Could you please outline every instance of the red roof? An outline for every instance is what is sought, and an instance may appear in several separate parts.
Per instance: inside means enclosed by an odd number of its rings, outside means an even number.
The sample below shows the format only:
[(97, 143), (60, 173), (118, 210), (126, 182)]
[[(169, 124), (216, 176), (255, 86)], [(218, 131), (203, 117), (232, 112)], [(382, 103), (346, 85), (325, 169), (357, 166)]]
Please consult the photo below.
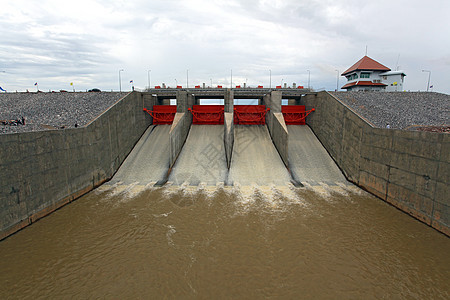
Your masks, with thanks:
[(344, 76), (347, 74), (357, 70), (373, 70), (384, 71), (388, 71), (392, 70), (365, 55), (364, 57), (357, 62), (343, 73), (340, 75)]
[(356, 81), (347, 84), (342, 87), (342, 89), (346, 89), (350, 87), (357, 86), (387, 86), (386, 84), (380, 83), (374, 83), (370, 81)]

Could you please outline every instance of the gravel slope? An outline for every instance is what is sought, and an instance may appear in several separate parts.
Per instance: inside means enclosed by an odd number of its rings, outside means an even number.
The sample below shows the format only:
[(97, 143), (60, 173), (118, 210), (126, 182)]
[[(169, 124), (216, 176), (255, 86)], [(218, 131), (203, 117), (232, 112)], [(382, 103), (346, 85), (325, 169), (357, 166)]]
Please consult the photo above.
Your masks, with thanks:
[(66, 128), (72, 128), (76, 126), (84, 126), (95, 118), (128, 93), (110, 92), (79, 92), (75, 93), (0, 93), (0, 120), (9, 120), (26, 118), (26, 125), (13, 126), (0, 124), (0, 134), (21, 132), (36, 131), (51, 129)]
[(389, 124), (390, 128), (403, 129), (413, 129), (418, 126), (442, 126), (450, 124), (450, 95), (432, 92), (366, 92), (361, 91), (357, 92), (330, 92), (336, 97), (370, 122), (377, 127), (384, 128)]
[[(0, 120), (8, 120), (26, 118), (26, 125), (13, 126), (0, 124), (0, 134), (75, 127), (75, 125), (84, 126), (127, 94), (115, 92), (87, 93), (0, 93)], [(437, 93), (415, 92), (330, 92), (377, 127), (384, 128), (389, 124), (390, 128), (405, 129), (413, 129), (418, 126), (442, 126), (450, 124), (450, 95)]]

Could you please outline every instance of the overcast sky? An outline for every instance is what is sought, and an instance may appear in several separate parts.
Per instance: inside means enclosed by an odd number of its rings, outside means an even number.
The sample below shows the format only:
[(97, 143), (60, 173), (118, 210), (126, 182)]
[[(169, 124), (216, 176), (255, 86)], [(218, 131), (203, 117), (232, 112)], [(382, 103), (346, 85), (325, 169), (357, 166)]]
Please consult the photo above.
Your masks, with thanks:
[[(38, 82), (40, 90), (72, 90), (71, 81), (77, 91), (94, 88), (119, 90), (119, 70), (124, 69), (121, 73), (123, 90), (131, 90), (130, 79), (137, 88), (143, 89), (148, 86), (149, 76), (152, 86), (161, 84), (186, 86), (188, 74), (189, 87), (202, 83), (229, 86), (232, 72), (234, 85), (246, 83), (251, 86), (269, 85), (270, 73), (273, 87), (284, 82), (307, 86), (310, 69), (310, 85), (316, 89), (335, 90), (339, 70), (340, 74), (365, 55), (367, 45), (368, 56), (394, 70), (398, 67), (407, 74), (404, 86), (406, 90), (426, 90), (428, 75), (422, 69), (431, 70), (431, 84), (434, 91), (450, 93), (450, 0), (427, 1), (419, 0), (388, 1), (310, 0), (81, 0), (72, 1), (52, 0), (15, 0), (2, 2), (0, 13), (0, 72), (0, 87), (9, 91), (37, 90), (33, 83)], [(339, 88), (345, 84), (345, 78), (339, 75)]]

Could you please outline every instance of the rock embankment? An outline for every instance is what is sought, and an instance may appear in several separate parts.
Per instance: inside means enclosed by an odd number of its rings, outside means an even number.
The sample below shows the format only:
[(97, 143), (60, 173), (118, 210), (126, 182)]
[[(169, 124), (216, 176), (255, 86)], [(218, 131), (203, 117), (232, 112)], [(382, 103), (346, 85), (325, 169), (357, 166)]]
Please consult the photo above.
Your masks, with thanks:
[[(46, 130), (51, 129), (71, 128), (84, 126), (110, 107), (128, 93), (110, 92), (77, 92), (75, 93), (4, 93), (0, 94), (0, 134)], [(25, 125), (21, 124), (25, 120)]]
[(435, 127), (444, 128), (450, 124), (450, 95), (432, 92), (369, 92), (360, 91), (356, 92), (330, 92), (336, 97), (360, 115), (377, 127), (382, 128), (388, 127), (397, 129), (416, 130), (432, 126)]

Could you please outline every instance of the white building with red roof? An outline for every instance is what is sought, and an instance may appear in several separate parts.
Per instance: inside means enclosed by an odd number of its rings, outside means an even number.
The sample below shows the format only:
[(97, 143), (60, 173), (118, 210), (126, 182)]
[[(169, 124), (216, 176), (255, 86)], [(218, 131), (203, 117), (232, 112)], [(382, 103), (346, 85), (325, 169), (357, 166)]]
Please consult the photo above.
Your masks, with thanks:
[(341, 88), (350, 91), (402, 91), (403, 89), (404, 77), (407, 75), (402, 71), (393, 71), (389, 68), (379, 63), (368, 56), (365, 56), (340, 75), (347, 77), (347, 83)]

